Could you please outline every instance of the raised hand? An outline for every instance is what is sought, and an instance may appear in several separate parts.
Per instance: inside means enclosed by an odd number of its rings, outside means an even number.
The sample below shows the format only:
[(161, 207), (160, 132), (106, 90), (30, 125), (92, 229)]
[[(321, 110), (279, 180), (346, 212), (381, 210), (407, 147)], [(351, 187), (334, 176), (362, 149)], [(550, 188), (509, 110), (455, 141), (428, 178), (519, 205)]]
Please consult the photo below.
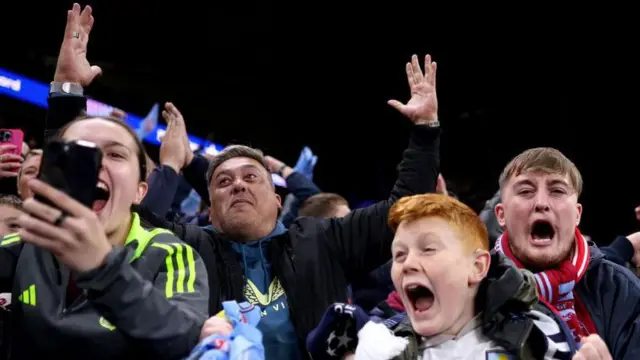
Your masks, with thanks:
[(431, 56), (426, 54), (425, 61), (425, 70), (423, 75), (417, 56), (413, 55), (410, 63), (406, 63), (406, 72), (411, 94), (411, 98), (405, 105), (396, 100), (391, 100), (387, 103), (392, 106), (408, 118), (415, 124), (423, 124), (432, 123), (438, 120), (438, 105), (436, 89), (436, 63), (431, 61)]
[(283, 162), (282, 161), (271, 156), (265, 156), (265, 161), (271, 173), (277, 173), (286, 179), (294, 170)]
[(162, 112), (163, 117), (167, 123), (167, 127), (160, 149), (160, 160), (161, 164), (170, 166), (177, 172), (188, 165), (193, 160), (193, 154), (190, 148), (188, 137), (184, 120), (182, 115), (176, 107), (171, 103), (166, 103), (165, 108)]
[(70, 82), (79, 84), (84, 87), (88, 86), (102, 71), (99, 66), (91, 66), (87, 59), (87, 46), (91, 30), (94, 23), (91, 6), (87, 6), (81, 11), (80, 4), (74, 3), (72, 9), (68, 11), (65, 31), (57, 62), (54, 81), (59, 82)]
[(16, 146), (11, 144), (2, 144), (0, 147), (0, 178), (11, 177), (17, 177), (18, 172), (22, 165), (22, 159), (20, 155), (16, 155), (10, 152), (13, 150), (15, 150)]

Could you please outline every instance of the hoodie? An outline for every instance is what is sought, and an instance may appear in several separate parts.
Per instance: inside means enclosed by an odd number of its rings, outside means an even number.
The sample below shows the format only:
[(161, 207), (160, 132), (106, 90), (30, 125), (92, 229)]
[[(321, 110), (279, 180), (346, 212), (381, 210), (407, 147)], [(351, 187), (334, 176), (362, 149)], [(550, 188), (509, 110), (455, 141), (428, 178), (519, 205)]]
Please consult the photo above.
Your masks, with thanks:
[(286, 294), (278, 278), (273, 278), (271, 274), (271, 263), (268, 257), (268, 244), (275, 237), (284, 234), (287, 230), (281, 222), (277, 222), (273, 231), (265, 237), (256, 241), (245, 243), (233, 242), (232, 246), (238, 257), (243, 269), (245, 281), (244, 295), (246, 300), (252, 304), (261, 307), (261, 319), (257, 327), (262, 333), (266, 359), (301, 359), (299, 345), (293, 324), (290, 317)]

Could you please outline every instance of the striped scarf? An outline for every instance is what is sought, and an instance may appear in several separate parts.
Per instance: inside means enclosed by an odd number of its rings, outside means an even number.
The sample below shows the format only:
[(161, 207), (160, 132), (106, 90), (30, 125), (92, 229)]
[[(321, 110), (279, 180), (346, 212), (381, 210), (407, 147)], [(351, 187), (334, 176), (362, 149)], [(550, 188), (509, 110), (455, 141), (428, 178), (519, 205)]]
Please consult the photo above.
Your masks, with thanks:
[[(582, 302), (574, 292), (575, 284), (581, 280), (585, 273), (590, 260), (590, 255), (587, 242), (576, 227), (575, 237), (576, 243), (574, 252), (571, 258), (564, 261), (555, 268), (545, 270), (534, 274), (540, 300), (546, 304), (564, 320), (571, 330), (575, 339), (579, 341), (581, 337), (596, 333), (596, 328), (587, 310)], [(496, 242), (495, 250), (502, 253), (513, 261), (520, 268), (525, 268), (523, 264), (512, 254), (509, 244), (508, 234), (506, 230)]]

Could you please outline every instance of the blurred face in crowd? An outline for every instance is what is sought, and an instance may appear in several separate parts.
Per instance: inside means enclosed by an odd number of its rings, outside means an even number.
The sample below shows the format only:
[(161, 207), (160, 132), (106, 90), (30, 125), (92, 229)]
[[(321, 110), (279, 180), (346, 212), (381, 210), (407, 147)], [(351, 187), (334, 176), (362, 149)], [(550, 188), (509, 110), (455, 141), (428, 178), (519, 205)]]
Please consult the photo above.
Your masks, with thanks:
[(212, 224), (214, 228), (238, 241), (247, 241), (256, 240), (269, 234), (274, 228), (281, 205), (280, 196), (276, 194), (275, 189), (271, 181), (271, 175), (258, 161), (247, 157), (235, 157), (221, 163), (214, 171), (209, 186), (211, 205), (210, 211)]
[(496, 206), (496, 212), (499, 223), (508, 230), (511, 250), (516, 258), (534, 270), (546, 269), (558, 264), (565, 259), (569, 257), (575, 242), (575, 230), (581, 218), (582, 206), (578, 202), (576, 191), (572, 187), (568, 176), (555, 173), (528, 171), (510, 178), (502, 190), (502, 202)]
[(102, 195), (100, 200), (95, 201), (92, 208), (104, 225), (108, 235), (113, 233), (130, 220), (131, 213), (130, 209), (131, 205), (140, 203), (147, 191), (147, 183), (140, 181), (140, 167), (137, 143), (132, 134), (120, 124), (100, 118), (92, 118), (78, 121), (74, 123), (66, 130), (62, 136), (65, 141), (82, 140), (91, 142), (97, 145), (103, 152), (102, 166), (99, 175), (98, 186)]
[(42, 158), (42, 154), (31, 152), (27, 156), (21, 167), (18, 179), (18, 192), (20, 196), (23, 200), (33, 197), (32, 191), (28, 188), (27, 184), (29, 180), (34, 178), (38, 175)]
[(400, 223), (392, 244), (392, 261), (391, 276), (396, 290), (400, 296), (406, 309), (414, 330), (421, 336), (448, 335), (456, 335), (475, 315), (474, 301), (478, 285), (486, 275), (490, 264), (490, 256), (488, 251), (475, 248), (459, 229), (437, 215)]
[(20, 211), (14, 207), (9, 205), (4, 204), (0, 204), (0, 236), (2, 236), (17, 232), (18, 228), (16, 221), (17, 217), (20, 215)]

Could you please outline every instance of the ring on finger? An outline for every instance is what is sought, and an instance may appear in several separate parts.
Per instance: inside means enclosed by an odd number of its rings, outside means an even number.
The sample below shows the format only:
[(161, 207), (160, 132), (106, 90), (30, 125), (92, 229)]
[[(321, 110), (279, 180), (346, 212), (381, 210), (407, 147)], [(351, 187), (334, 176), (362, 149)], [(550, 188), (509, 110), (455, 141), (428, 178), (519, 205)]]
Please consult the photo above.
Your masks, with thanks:
[(59, 216), (55, 219), (54, 224), (54, 225), (58, 227), (62, 225), (68, 216), (68, 215), (66, 212), (62, 211)]

